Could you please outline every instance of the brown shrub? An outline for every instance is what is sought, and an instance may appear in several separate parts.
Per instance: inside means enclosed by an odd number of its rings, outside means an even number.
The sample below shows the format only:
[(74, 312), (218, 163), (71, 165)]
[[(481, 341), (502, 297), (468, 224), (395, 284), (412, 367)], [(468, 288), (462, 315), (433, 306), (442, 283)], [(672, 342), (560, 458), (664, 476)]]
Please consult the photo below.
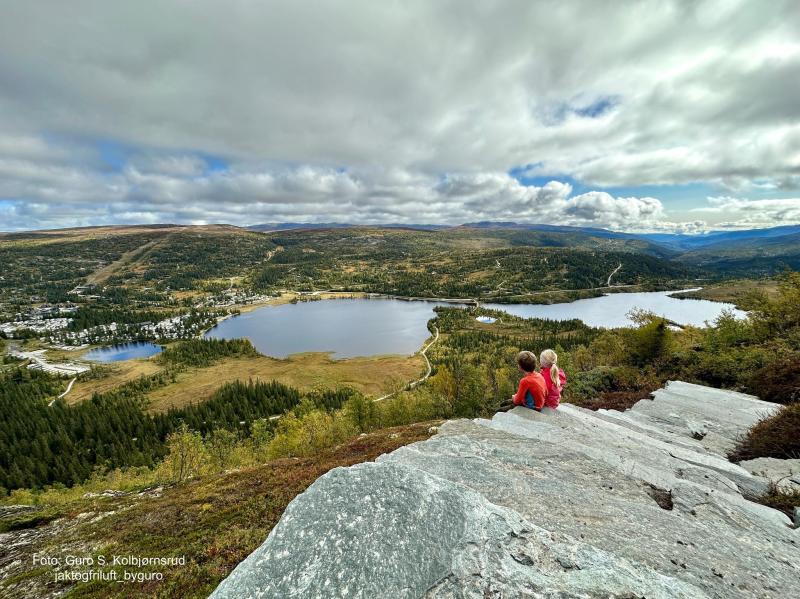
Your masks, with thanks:
[(800, 402), (800, 357), (794, 356), (775, 364), (766, 366), (757, 370), (748, 382), (748, 391), (766, 401), (782, 404)]
[(754, 425), (733, 451), (727, 456), (733, 461), (738, 461), (763, 457), (772, 457), (782, 459), (800, 457), (800, 403), (795, 403), (788, 406), (781, 408), (779, 412), (762, 420)]
[(585, 408), (593, 410), (598, 410), (602, 409), (622, 411), (629, 409), (640, 400), (645, 399), (650, 399), (651, 390), (645, 389), (634, 391), (623, 391), (605, 392), (599, 393), (596, 398), (586, 399), (582, 399), (579, 401), (570, 402)]
[(781, 511), (792, 519), (795, 506), (800, 506), (800, 491), (793, 490), (789, 491), (780, 489), (773, 483), (765, 495), (758, 498), (758, 502), (769, 507)]

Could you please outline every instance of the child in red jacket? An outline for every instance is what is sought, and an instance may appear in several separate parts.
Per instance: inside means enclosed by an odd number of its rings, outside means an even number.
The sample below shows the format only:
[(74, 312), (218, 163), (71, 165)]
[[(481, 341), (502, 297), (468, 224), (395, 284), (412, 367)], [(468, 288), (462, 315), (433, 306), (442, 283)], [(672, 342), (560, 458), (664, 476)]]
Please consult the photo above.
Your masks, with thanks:
[(551, 349), (545, 349), (540, 356), (541, 371), (546, 386), (547, 392), (545, 402), (545, 406), (553, 409), (557, 408), (560, 402), (561, 393), (563, 388), (566, 383), (566, 375), (557, 365), (557, 353)]
[(536, 372), (536, 357), (530, 351), (521, 351), (517, 357), (518, 368), (526, 374), (523, 377), (520, 381), (518, 390), (512, 399), (514, 406), (524, 406), (540, 412), (545, 403), (547, 392), (546, 383), (542, 375)]

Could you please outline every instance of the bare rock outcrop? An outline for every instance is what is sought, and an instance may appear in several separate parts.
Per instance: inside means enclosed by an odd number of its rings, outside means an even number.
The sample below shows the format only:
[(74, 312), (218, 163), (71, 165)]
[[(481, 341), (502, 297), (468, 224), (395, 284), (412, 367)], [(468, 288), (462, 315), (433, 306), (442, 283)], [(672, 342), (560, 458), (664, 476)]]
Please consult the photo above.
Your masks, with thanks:
[(743, 431), (775, 407), (752, 397), (674, 381), (627, 412), (590, 411), (567, 405), (540, 414), (521, 408), (484, 420), (447, 422), (430, 440), (405, 446), (370, 463), (330, 471), (292, 502), (270, 536), (216, 590), (212, 597), (777, 597), (800, 596), (800, 536), (786, 515), (748, 500), (768, 487), (768, 480), (726, 460), (723, 454)]

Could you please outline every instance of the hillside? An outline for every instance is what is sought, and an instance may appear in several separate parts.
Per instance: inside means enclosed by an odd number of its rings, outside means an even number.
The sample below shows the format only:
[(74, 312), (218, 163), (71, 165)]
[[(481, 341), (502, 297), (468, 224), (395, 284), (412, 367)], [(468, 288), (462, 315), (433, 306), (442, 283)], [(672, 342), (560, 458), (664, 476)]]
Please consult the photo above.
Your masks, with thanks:
[[(731, 249), (744, 244), (756, 245), (762, 242), (770, 243), (781, 237), (788, 237), (800, 233), (800, 225), (786, 225), (767, 228), (720, 231), (710, 231), (698, 234), (664, 233), (626, 233), (599, 228), (541, 224), (529, 224), (510, 222), (496, 222), (486, 221), (462, 225), (467, 228), (494, 230), (511, 229), (531, 231), (568, 233), (602, 238), (640, 240), (680, 253), (714, 247), (718, 249), (725, 248)], [(795, 239), (791, 244), (797, 243)]]
[(693, 264), (702, 268), (712, 268), (721, 274), (734, 275), (748, 275), (771, 274), (782, 270), (800, 268), (800, 234), (797, 227), (781, 227), (780, 235), (776, 230), (771, 235), (753, 236), (744, 236), (714, 241), (680, 255), (678, 259), (689, 264)]
[[(503, 584), (529, 583), (530, 564), (544, 563), (555, 584), (607, 596), (610, 589), (685, 589), (688, 596), (727, 596), (730, 582), (761, 597), (782, 596), (797, 589), (784, 581), (796, 546), (784, 514), (792, 514), (800, 496), (797, 487), (772, 488), (767, 481), (796, 478), (797, 466), (783, 467), (798, 453), (798, 305), (800, 274), (791, 274), (753, 305), (746, 321), (725, 314), (707, 328), (674, 328), (657, 315), (642, 316), (636, 328), (598, 330), (574, 321), (527, 320), (484, 308), (436, 307), (425, 347), (432, 374), (420, 385), (386, 391), (392, 395), (375, 401), (351, 389), (299, 389), (267, 380), (263, 360), (248, 341), (188, 339), (170, 343), (151, 365), (159, 371), (119, 384), (72, 405), (58, 398), (68, 380), (27, 366), (12, 354), (0, 366), (0, 403), (7, 418), (0, 441), (1, 506), (0, 595), (43, 597), (73, 587), (72, 596), (204, 597), (265, 538), (293, 497), (331, 467), (358, 463), (433, 434), (432, 424), (451, 420), (431, 442), (380, 460), (412, 469), (410, 479), (377, 481), (394, 492), (380, 513), (363, 503), (351, 526), (366, 551), (373, 549), (363, 515), (391, 532), (392, 526), (376, 516), (418, 504), (402, 538), (392, 546), (423, 556), (433, 572), (469, 566), (472, 553), (461, 551), (461, 532), (489, 526), (502, 546), (513, 532), (512, 556), (482, 560)], [(555, 347), (568, 380), (558, 412), (523, 421), (518, 412), (491, 417), (518, 386), (517, 352)], [(165, 558), (185, 555), (185, 564), (124, 586), (101, 581), (54, 580), (54, 566), (33, 564), (32, 552), (55, 556), (132, 554)], [(151, 414), (158, 395), (195, 380), (220, 384), (238, 362), (258, 368), (259, 379), (224, 381), (205, 401)], [(672, 383), (653, 400), (640, 401), (669, 380), (683, 380), (760, 395), (772, 405), (738, 393)], [(419, 530), (452, 548), (460, 558), (407, 543)], [(78, 383), (108, 384), (115, 375), (100, 371)], [(315, 524), (325, 525), (327, 509), (314, 509)], [(376, 569), (389, 582), (407, 573)], [(298, 504), (329, 484), (324, 476)], [(729, 451), (734, 458), (759, 462), (733, 465), (723, 456)], [(363, 574), (356, 562), (343, 560), (355, 577)], [(345, 484), (338, 491), (361, 502)], [(756, 420), (774, 411), (772, 416), (746, 432)], [(62, 563), (57, 571), (85, 571)], [(316, 370), (312, 357), (300, 370)], [(133, 573), (152, 574), (154, 569), (136, 568)], [(464, 492), (471, 485), (480, 498)]]
[(213, 593), (214, 599), (253, 596), (352, 597), (622, 596), (673, 597), (787, 597), (800, 595), (798, 539), (786, 515), (746, 500), (766, 489), (769, 482), (726, 460), (723, 453), (763, 414), (776, 408), (753, 397), (674, 381), (650, 399), (640, 401), (629, 412), (590, 411), (568, 405), (538, 414), (520, 407), (487, 420), (447, 422), (432, 439), (396, 450), (372, 463), (330, 471), (292, 502), (263, 545), (249, 556)]
[[(229, 278), (258, 263), (275, 247), (265, 236), (227, 225), (190, 226), (157, 225), (145, 226), (97, 227), (0, 235), (0, 262), (4, 265), (0, 288), (0, 304), (51, 302), (90, 302), (96, 300), (132, 308), (147, 305), (166, 305), (171, 301), (168, 290), (203, 288), (219, 280), (220, 286), (227, 286)], [(219, 247), (226, 247), (229, 251), (219, 252)]]
[(16, 304), (94, 301), (129, 308), (152, 306), (191, 306), (201, 301), (224, 303), (226, 294), (247, 297), (284, 291), (340, 291), (438, 297), (477, 297), (492, 300), (522, 302), (552, 301), (540, 293), (568, 289), (570, 299), (596, 294), (607, 285), (608, 274), (621, 264), (614, 285), (662, 286), (701, 277), (760, 276), (800, 265), (800, 239), (795, 227), (709, 234), (700, 236), (626, 234), (591, 228), (505, 223), (475, 223), (457, 227), (350, 226), (346, 225), (305, 227), (289, 225), (264, 226), (266, 233), (227, 225), (188, 226), (164, 225), (97, 227), (5, 234), (0, 235), (0, 259), (5, 267), (0, 283), (0, 318)]
[[(452, 228), (440, 230), (422, 230), (394, 227), (360, 227), (293, 229), (261, 233), (226, 225), (191, 226), (157, 225), (147, 226), (96, 227), (0, 235), (0, 261), (4, 266), (0, 282), (0, 323), (38, 304), (80, 305), (87, 313), (84, 322), (97, 325), (121, 322), (130, 325), (186, 314), (191, 310), (257, 302), (289, 292), (335, 291), (434, 297), (475, 297), (501, 301), (551, 302), (551, 292), (565, 290), (564, 300), (596, 295), (608, 286), (608, 275), (615, 270), (614, 285), (664, 286), (693, 278), (707, 272), (669, 259), (673, 254), (643, 240), (601, 237), (579, 232)], [(153, 339), (134, 327), (127, 338)], [(106, 315), (90, 314), (102, 309)]]
[(548, 235), (561, 236), (565, 239), (608, 239), (639, 252), (656, 255), (724, 277), (739, 276), (762, 276), (800, 267), (800, 225), (789, 225), (758, 229), (727, 231), (713, 231), (696, 235), (661, 233), (624, 233), (588, 227), (575, 227), (532, 224), (481, 222), (464, 226), (487, 231), (500, 232), (519, 231), (538, 236), (546, 242)]
[[(223, 473), (194, 480), (182, 485), (154, 484), (147, 487), (122, 490), (99, 486), (80, 494), (72, 494), (54, 505), (0, 506), (0, 597), (29, 599), (60, 596), (69, 591), (69, 597), (96, 598), (191, 598), (204, 599), (225, 576), (261, 542), (278, 520), (289, 502), (329, 469), (373, 459), (400, 446), (429, 437), (433, 422), (376, 431), (311, 457), (273, 460), (248, 468), (232, 468)], [(123, 555), (165, 555), (186, 557), (186, 567), (158, 568), (110, 568), (122, 579), (124, 571), (146, 574), (163, 573), (163, 580), (150, 579), (121, 584), (113, 581), (54, 581), (55, 571), (88, 571), (91, 566), (69, 567), (64, 563), (68, 554), (81, 557)], [(61, 559), (61, 566), (36, 566), (33, 562), (33, 553)]]

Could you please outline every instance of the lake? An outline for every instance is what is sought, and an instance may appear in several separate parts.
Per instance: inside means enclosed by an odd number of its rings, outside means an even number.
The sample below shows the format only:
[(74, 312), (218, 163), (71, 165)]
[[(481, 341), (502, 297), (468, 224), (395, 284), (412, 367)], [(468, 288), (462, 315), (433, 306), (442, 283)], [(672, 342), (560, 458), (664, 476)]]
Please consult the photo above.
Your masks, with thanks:
[(573, 302), (547, 305), (521, 304), (482, 304), (485, 308), (501, 310), (520, 317), (559, 320), (578, 318), (590, 326), (610, 328), (631, 326), (633, 323), (626, 317), (631, 310), (638, 308), (653, 312), (680, 324), (702, 327), (708, 322), (715, 320), (725, 309), (742, 318), (746, 315), (732, 304), (693, 299), (678, 299), (671, 296), (675, 291), (662, 292), (618, 293), (605, 295), (601, 297), (578, 300)]
[(392, 354), (409, 355), (415, 353), (430, 334), (426, 327), (427, 321), (434, 317), (433, 307), (441, 304), (435, 302), (395, 300), (391, 299), (331, 299), (276, 306), (267, 306), (226, 319), (206, 333), (206, 337), (223, 339), (248, 338), (262, 354), (280, 358), (296, 353), (309, 352), (332, 352), (335, 358)]
[[(223, 339), (248, 338), (262, 354), (283, 358), (295, 353), (312, 352), (331, 352), (335, 358), (393, 354), (410, 355), (418, 351), (429, 334), (425, 323), (434, 316), (433, 308), (438, 305), (453, 305), (435, 302), (382, 299), (333, 299), (263, 307), (226, 319), (206, 333), (206, 337)], [(579, 318), (591, 326), (608, 327), (631, 326), (626, 314), (635, 307), (647, 309), (681, 324), (703, 325), (706, 320), (713, 320), (725, 309), (734, 310), (739, 316), (745, 316), (732, 305), (702, 300), (681, 300), (671, 297), (668, 292), (622, 293), (561, 304), (545, 305), (519, 304), (486, 304), (487, 308), (502, 310), (520, 316), (561, 320)]]
[(90, 361), (105, 363), (114, 362), (138, 358), (147, 358), (161, 352), (163, 348), (161, 346), (146, 342), (136, 342), (132, 343), (126, 343), (93, 349), (82, 356), (82, 359)]

